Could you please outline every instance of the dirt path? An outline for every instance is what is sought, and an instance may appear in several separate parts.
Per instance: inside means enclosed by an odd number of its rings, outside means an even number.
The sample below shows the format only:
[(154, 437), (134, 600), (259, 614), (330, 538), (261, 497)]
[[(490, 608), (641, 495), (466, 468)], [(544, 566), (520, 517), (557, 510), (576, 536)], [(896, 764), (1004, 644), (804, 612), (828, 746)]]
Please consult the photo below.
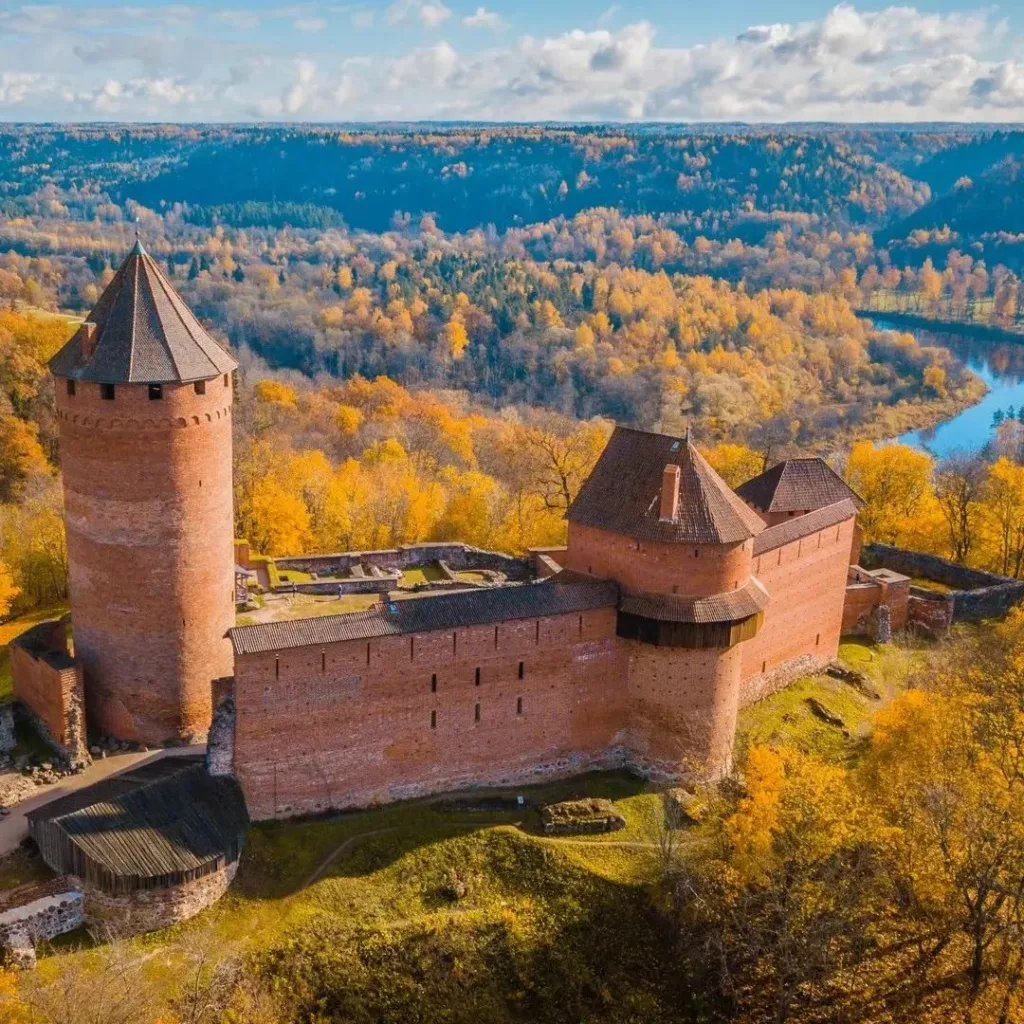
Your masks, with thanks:
[(47, 786), (35, 787), (33, 796), (12, 807), (8, 816), (0, 820), (0, 857), (13, 851), (28, 834), (26, 813), (43, 806), (52, 801), (144, 763), (170, 756), (185, 756), (205, 753), (205, 745), (169, 748), (156, 751), (120, 754), (95, 761), (81, 773), (63, 778), (58, 782)]

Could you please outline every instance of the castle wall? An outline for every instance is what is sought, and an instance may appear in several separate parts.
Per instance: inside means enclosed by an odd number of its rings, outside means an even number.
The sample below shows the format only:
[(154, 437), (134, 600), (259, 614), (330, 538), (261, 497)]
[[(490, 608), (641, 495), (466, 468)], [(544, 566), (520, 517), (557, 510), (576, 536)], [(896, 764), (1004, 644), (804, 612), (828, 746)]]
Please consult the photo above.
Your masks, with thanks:
[(65, 619), (40, 624), (18, 637), (11, 646), (11, 667), (14, 695), (33, 719), (38, 730), (52, 746), (73, 761), (86, 757), (85, 698), (82, 666), (67, 653)]
[(793, 673), (804, 674), (836, 657), (841, 629), (850, 553), (854, 537), (854, 522), (852, 518), (754, 555), (752, 572), (771, 595), (762, 628), (756, 637), (742, 644), (741, 705), (753, 701), (782, 686), (793, 677), (785, 671), (788, 664), (793, 666)]
[(470, 626), (456, 630), (361, 640), (236, 657), (234, 767), (253, 819), (315, 813), (330, 808), (355, 807), (471, 786), (520, 784), (620, 763), (626, 710), (627, 667), (624, 648), (615, 638), (615, 610), (605, 608), (574, 614)]
[(56, 382), (76, 656), (84, 666), (89, 717), (99, 731), (116, 737), (155, 745), (165, 741), (203, 737), (211, 721), (211, 680), (232, 674), (232, 651), (225, 633), (234, 623), (231, 426), (232, 389), (229, 375), (208, 380), (203, 395), (190, 384), (163, 386), (163, 400), (149, 400), (147, 385), (117, 384), (113, 401), (102, 400), (99, 385), (80, 381), (70, 396), (63, 378)]
[(688, 545), (641, 541), (635, 538), (569, 522), (568, 548), (560, 561), (564, 567), (603, 578), (610, 578), (632, 590), (688, 596), (708, 596), (736, 589), (746, 583), (750, 575), (752, 542), (724, 545)]
[(728, 768), (734, 738), (738, 708), (743, 644), (727, 649), (692, 650), (657, 647), (636, 642), (620, 641), (629, 653), (629, 725), (628, 744), (631, 760), (639, 771), (654, 778), (669, 779), (695, 774), (720, 774)]

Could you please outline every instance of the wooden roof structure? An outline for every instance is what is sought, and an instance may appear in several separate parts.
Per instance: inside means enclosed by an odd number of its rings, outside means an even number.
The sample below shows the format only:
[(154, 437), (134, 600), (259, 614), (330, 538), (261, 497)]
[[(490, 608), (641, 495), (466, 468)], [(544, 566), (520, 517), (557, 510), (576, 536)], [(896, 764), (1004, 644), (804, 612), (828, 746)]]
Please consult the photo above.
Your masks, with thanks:
[(81, 381), (109, 383), (181, 383), (212, 379), (235, 369), (238, 363), (208, 334), (140, 243), (136, 243), (81, 328), (49, 362), (52, 374)]
[[(617, 426), (611, 439), (567, 513), (569, 522), (651, 541), (692, 544), (733, 544), (745, 541), (765, 530), (764, 522), (727, 485), (686, 437), (682, 438)], [(659, 518), (665, 466), (680, 467), (678, 508), (673, 520)]]
[(55, 800), (27, 814), (30, 832), (48, 866), (56, 872), (78, 876), (109, 893), (118, 893), (177, 885), (205, 875), (239, 859), (249, 821), (242, 790), (232, 777), (208, 775), (202, 756), (164, 757)]

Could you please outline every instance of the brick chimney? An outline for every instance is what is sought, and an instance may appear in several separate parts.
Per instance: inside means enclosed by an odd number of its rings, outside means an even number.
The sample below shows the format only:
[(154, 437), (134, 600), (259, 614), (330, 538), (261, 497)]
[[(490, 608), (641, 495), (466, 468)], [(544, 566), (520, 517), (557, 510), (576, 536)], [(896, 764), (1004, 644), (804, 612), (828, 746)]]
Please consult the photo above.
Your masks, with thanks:
[(83, 360), (88, 360), (93, 355), (96, 345), (97, 325), (89, 321), (83, 323), (80, 329), (81, 341), (81, 354)]
[(659, 520), (664, 521), (676, 521), (678, 515), (680, 491), (681, 470), (678, 465), (666, 464), (663, 472)]

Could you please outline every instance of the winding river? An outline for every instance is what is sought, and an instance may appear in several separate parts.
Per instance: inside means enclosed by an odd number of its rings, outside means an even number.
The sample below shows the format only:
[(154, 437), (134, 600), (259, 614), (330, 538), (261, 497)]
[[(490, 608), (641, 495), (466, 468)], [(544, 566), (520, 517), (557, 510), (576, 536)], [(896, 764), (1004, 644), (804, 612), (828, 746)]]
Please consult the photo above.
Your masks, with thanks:
[[(985, 340), (954, 333), (934, 332), (912, 329), (911, 333), (924, 345), (935, 345), (947, 348), (988, 385), (989, 391), (980, 402), (932, 428), (908, 432), (898, 438), (900, 442), (922, 448), (940, 458), (956, 450), (977, 450), (984, 446), (994, 433), (994, 416), (1000, 411), (1005, 414), (1010, 409), (1017, 413), (1024, 409), (1024, 343)], [(880, 329), (908, 330), (886, 322), (879, 317), (874, 324)]]

